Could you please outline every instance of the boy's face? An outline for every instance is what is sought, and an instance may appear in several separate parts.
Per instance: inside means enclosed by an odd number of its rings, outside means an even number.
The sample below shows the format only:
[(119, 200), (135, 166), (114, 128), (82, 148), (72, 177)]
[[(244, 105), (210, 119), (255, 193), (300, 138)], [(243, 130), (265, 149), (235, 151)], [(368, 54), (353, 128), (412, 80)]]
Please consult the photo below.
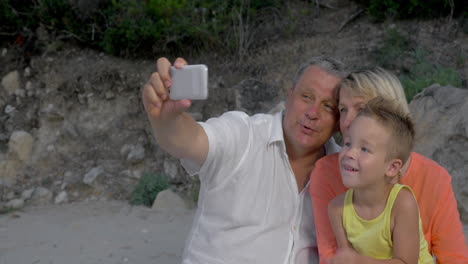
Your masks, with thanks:
[(377, 184), (385, 184), (385, 176), (390, 168), (392, 160), (387, 160), (387, 150), (390, 144), (392, 144), (390, 132), (386, 128), (370, 117), (358, 116), (352, 123), (347, 134), (344, 137), (344, 142), (343, 147), (339, 155), (340, 168), (342, 180), (345, 186), (349, 188), (355, 188), (374, 186)]

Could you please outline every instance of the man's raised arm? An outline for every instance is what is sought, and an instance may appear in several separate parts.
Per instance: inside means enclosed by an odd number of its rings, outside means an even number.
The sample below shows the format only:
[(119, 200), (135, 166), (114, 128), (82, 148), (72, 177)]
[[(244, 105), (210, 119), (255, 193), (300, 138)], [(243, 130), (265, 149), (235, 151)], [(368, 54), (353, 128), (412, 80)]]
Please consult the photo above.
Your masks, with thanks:
[[(154, 72), (144, 86), (142, 94), (142, 99), (146, 112), (151, 124), (153, 133), (159, 145), (167, 152), (175, 157), (190, 160), (201, 166), (204, 162), (208, 153), (208, 139), (204, 129), (185, 111), (191, 104), (191, 100), (185, 99), (176, 101), (170, 100), (168, 91), (172, 83), (171, 77), (169, 73), (171, 64), (166, 58), (159, 58), (157, 62), (158, 72)], [(180, 68), (188, 63), (183, 59), (178, 58), (174, 63), (175, 68)]]

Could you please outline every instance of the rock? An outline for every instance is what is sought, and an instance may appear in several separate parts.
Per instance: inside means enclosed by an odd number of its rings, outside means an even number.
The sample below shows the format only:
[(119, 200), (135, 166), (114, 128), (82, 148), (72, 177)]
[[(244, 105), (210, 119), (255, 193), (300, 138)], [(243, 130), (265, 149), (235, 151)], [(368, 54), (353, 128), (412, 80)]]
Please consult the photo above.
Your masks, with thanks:
[(24, 200), (28, 200), (32, 198), (32, 195), (34, 191), (34, 188), (29, 189), (25, 190), (24, 190), (21, 195), (21, 198)]
[(46, 116), (46, 118), (50, 121), (60, 121), (64, 120), (64, 115), (56, 106), (52, 104), (49, 104), (42, 109), (40, 111), (41, 114)]
[(123, 146), (122, 147), (120, 151), (120, 154), (125, 158), (127, 157), (129, 152), (131, 151), (132, 147), (132, 145), (130, 144), (126, 144)]
[(468, 221), (468, 176), (468, 137), (468, 90), (456, 88), (449, 86), (432, 85), (414, 97), (410, 105), (410, 110), (415, 120), (416, 138), (416, 142), (415, 151), (436, 161), (448, 171), (452, 177), (452, 184), (458, 204), (461, 217), (464, 221)]
[(47, 87), (46, 91), (47, 93), (55, 91), (65, 83), (65, 80), (63, 76), (55, 71), (49, 71), (51, 72), (46, 72), (43, 77), (43, 81), (47, 84)]
[(22, 199), (15, 199), (8, 201), (5, 206), (8, 208), (16, 209), (20, 209), (20, 208), (24, 207), (24, 200)]
[(133, 146), (127, 156), (127, 161), (132, 164), (135, 164), (143, 161), (145, 157), (145, 150), (143, 146), (141, 145), (135, 145), (137, 146)]
[(144, 173), (144, 168), (139, 168), (141, 169), (132, 169), (131, 172), (131, 177), (136, 178), (134, 179), (138, 179), (142, 178), (142, 177)]
[(124, 170), (120, 172), (119, 175), (125, 177), (123, 178), (128, 178), (132, 177), (132, 171), (130, 170)]
[(8, 192), (5, 197), (7, 200), (11, 200), (14, 199), (15, 195), (16, 194), (12, 191), (10, 192)]
[(4, 113), (9, 114), (10, 114), (16, 111), (16, 108), (10, 105), (7, 105), (4, 110)]
[(64, 174), (63, 179), (63, 183), (66, 184), (75, 184), (81, 181), (79, 175), (75, 174), (74, 173), (70, 171), (66, 171)]
[(16, 183), (18, 170), (20, 167), (20, 162), (16, 160), (3, 160), (1, 161), (0, 162), (0, 185), (12, 186)]
[(34, 191), (31, 198), (30, 203), (34, 205), (44, 205), (48, 204), (52, 201), (53, 195), (51, 191), (46, 188), (42, 187), (37, 187)]
[(27, 81), (25, 87), (26, 90), (28, 91), (32, 91), (34, 88), (34, 86), (32, 82), (31, 81)]
[(68, 121), (69, 120), (65, 120), (63, 123), (63, 129), (62, 129), (65, 135), (72, 138), (78, 138), (79, 136), (79, 134), (76, 128), (73, 123)]
[(189, 202), (185, 200), (178, 194), (169, 189), (159, 192), (152, 206), (152, 209), (160, 210), (175, 209), (188, 209), (192, 208), (192, 206)]
[(163, 166), (165, 175), (169, 176), (172, 182), (179, 182), (179, 172), (178, 174), (179, 163), (171, 159), (166, 159), (164, 162)]
[(19, 97), (25, 97), (26, 93), (27, 92), (23, 89), (17, 89), (14, 94)]
[(109, 91), (108, 90), (105, 94), (105, 98), (108, 100), (114, 99), (115, 98), (115, 94), (113, 92)]
[(31, 77), (31, 68), (30, 67), (26, 67), (24, 70), (24, 77)]
[(13, 95), (17, 89), (20, 89), (21, 85), (19, 72), (17, 71), (13, 71), (4, 76), (1, 82), (2, 86), (4, 87), (8, 94), (9, 95)]
[(54, 203), (57, 204), (67, 203), (68, 201), (68, 195), (66, 191), (61, 191), (55, 198), (55, 199)]
[(105, 171), (100, 167), (96, 167), (92, 169), (84, 176), (83, 181), (86, 184), (91, 185), (97, 177), (103, 173)]
[(40, 42), (45, 43), (50, 42), (50, 37), (48, 32), (44, 25), (41, 24), (36, 30), (36, 34), (38, 39)]
[(257, 113), (266, 113), (271, 109), (280, 101), (279, 90), (277, 87), (272, 87), (272, 86), (257, 80), (248, 79), (241, 82), (233, 88), (238, 92), (236, 103), (237, 107), (243, 111), (251, 115)]
[(19, 160), (20, 161), (24, 162), (26, 161), (30, 158), (33, 146), (33, 137), (28, 133), (24, 131), (16, 131), (14, 132), (13, 132), (10, 138), (8, 145), (8, 150), (9, 156)]
[(203, 114), (199, 112), (190, 112), (192, 113), (188, 113), (192, 116), (193, 119), (194, 117), (194, 120), (199, 121), (203, 121)]
[(6, 99), (5, 97), (7, 96), (3, 96), (1, 90), (0, 93), (0, 109), (4, 109), (6, 103)]
[(274, 114), (278, 112), (283, 111), (285, 108), (285, 102), (283, 101), (281, 101), (271, 109), (267, 112), (270, 114)]

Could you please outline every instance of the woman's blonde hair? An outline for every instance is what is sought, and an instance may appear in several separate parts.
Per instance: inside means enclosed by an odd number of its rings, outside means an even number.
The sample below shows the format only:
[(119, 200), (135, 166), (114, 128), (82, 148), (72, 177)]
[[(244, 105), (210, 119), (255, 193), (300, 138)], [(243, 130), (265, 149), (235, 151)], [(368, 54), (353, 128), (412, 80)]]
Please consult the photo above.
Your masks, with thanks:
[(379, 67), (376, 67), (367, 69), (351, 72), (347, 77), (343, 79), (339, 86), (338, 93), (340, 89), (347, 88), (353, 96), (358, 96), (363, 97), (367, 100), (370, 100), (378, 96), (388, 100), (395, 101), (404, 112), (408, 114), (410, 113), (404, 90), (398, 78), (393, 74)]

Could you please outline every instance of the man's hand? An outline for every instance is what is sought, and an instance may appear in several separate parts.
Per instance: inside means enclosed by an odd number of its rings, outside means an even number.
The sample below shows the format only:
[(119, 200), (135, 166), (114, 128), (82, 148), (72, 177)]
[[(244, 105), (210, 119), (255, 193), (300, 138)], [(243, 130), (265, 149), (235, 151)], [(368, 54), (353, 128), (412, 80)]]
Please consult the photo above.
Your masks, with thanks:
[[(150, 122), (155, 138), (160, 146), (170, 154), (177, 158), (190, 160), (201, 166), (204, 162), (207, 156), (208, 150), (208, 139), (204, 129), (185, 111), (191, 104), (191, 100), (185, 99), (176, 101), (169, 98), (169, 92), (172, 82), (170, 75), (170, 71), (171, 63), (165, 58), (160, 58), (157, 62), (158, 72), (154, 72), (148, 81), (144, 86), (142, 93), (142, 100)], [(183, 58), (178, 58), (173, 65), (178, 68), (188, 64)]]
[[(185, 111), (191, 105), (191, 101), (186, 99), (177, 101), (169, 100), (169, 90), (172, 83), (170, 72), (170, 62), (165, 58), (159, 58), (157, 62), (157, 67), (158, 71), (153, 73), (150, 78), (144, 86), (142, 93), (142, 100), (150, 121), (157, 121), (169, 118), (174, 115), (178, 114)], [(183, 58), (178, 58), (174, 63), (174, 67), (179, 68), (188, 64)]]
[(353, 248), (345, 247), (346, 248), (342, 248), (338, 249), (334, 257), (328, 261), (328, 264), (360, 264), (360, 257), (361, 257)]

